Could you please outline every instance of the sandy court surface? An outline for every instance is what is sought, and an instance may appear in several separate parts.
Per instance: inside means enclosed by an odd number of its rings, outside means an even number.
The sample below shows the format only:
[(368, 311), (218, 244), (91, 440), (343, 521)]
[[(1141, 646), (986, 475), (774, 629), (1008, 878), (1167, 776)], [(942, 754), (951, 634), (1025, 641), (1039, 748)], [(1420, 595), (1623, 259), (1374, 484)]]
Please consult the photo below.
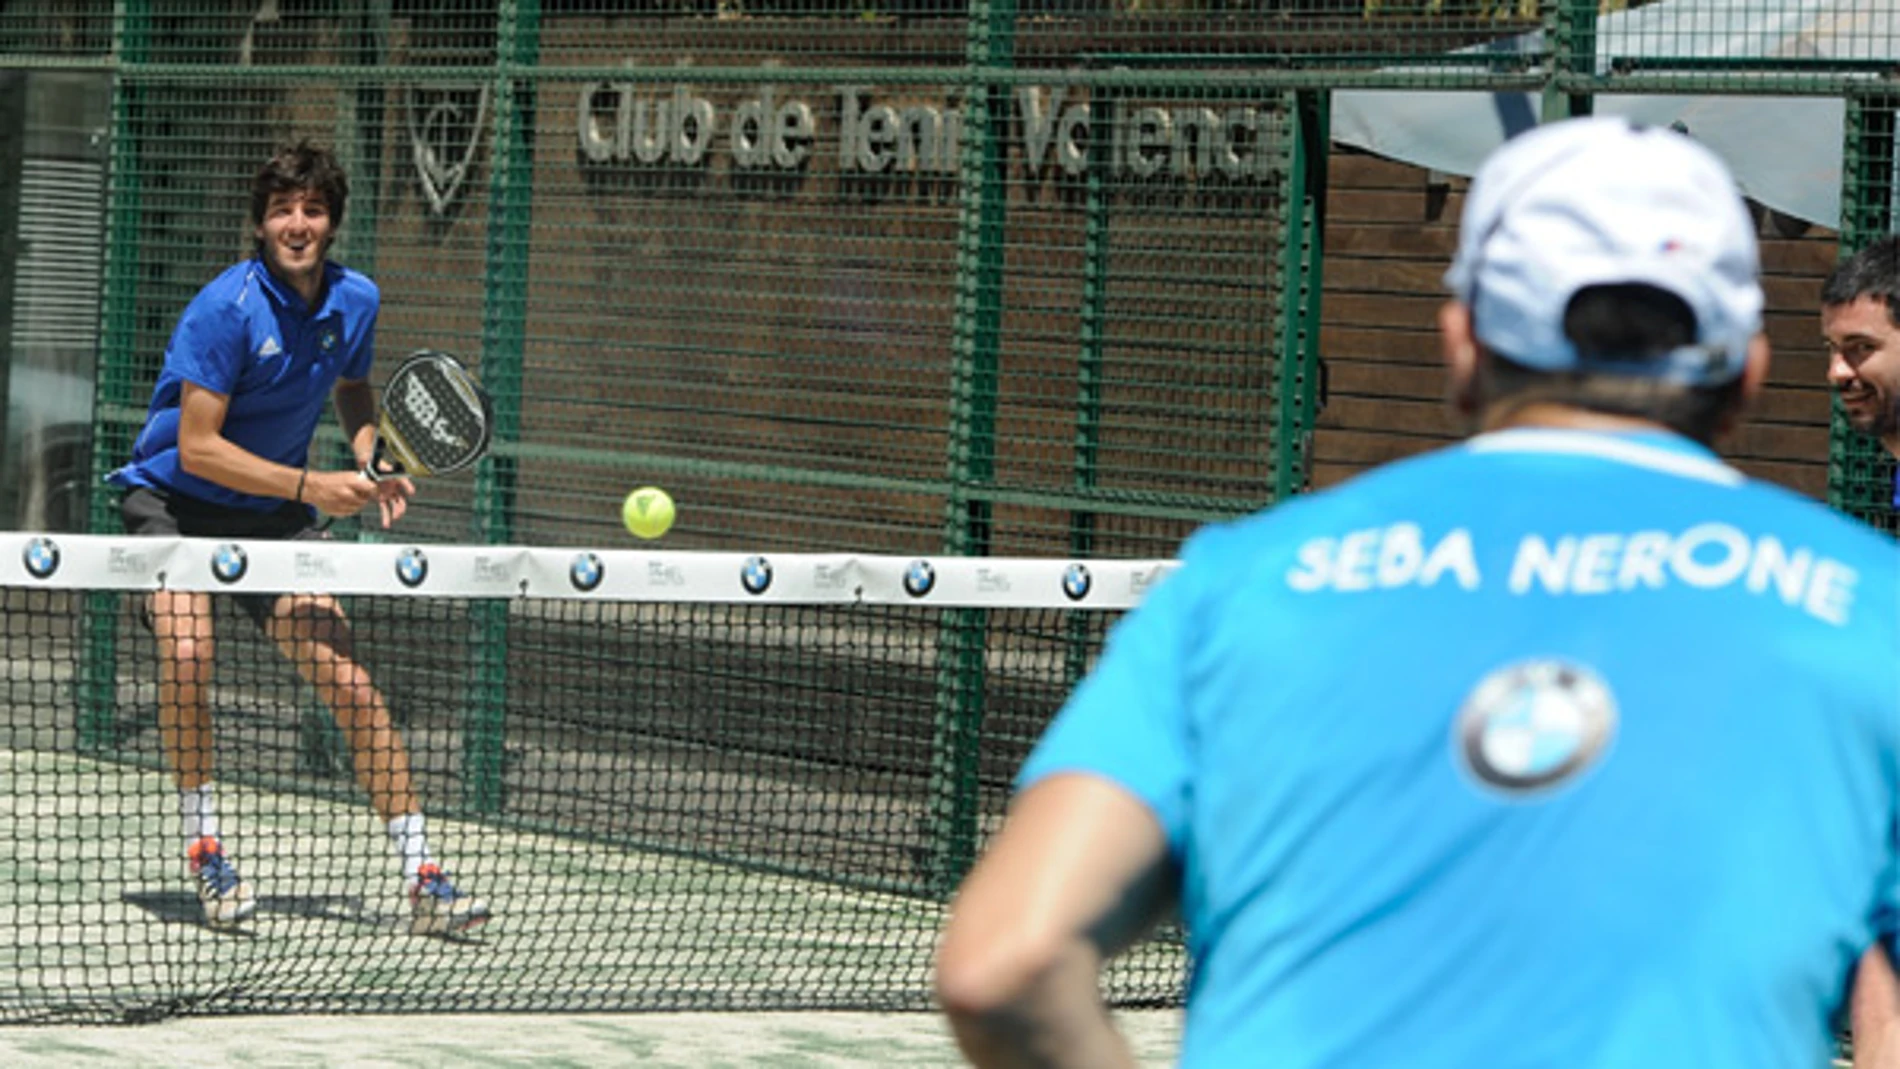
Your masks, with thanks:
[[(322, 1067), (514, 1066), (561, 1067), (641, 1066), (653, 1069), (714, 1069), (761, 1066), (786, 1069), (854, 1069), (889, 1066), (946, 1069), (963, 1065), (939, 1016), (928, 1014), (801, 1013), (765, 1014), (527, 1015), (194, 1018), (137, 1026), (0, 1027), (0, 1063), (9, 1066), (191, 1066)], [(1180, 1023), (1179, 1011), (1131, 1011), (1117, 1017), (1143, 1069), (1171, 1066)]]

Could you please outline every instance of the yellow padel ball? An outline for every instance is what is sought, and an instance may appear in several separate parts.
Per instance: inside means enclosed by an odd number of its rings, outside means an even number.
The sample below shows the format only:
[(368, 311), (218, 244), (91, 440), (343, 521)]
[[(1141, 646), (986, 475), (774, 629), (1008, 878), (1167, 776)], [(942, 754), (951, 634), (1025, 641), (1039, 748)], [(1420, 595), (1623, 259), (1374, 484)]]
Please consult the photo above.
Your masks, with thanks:
[(656, 539), (669, 530), (675, 519), (675, 505), (669, 494), (660, 488), (648, 486), (633, 490), (624, 499), (621, 512), (624, 525), (631, 534), (641, 539)]

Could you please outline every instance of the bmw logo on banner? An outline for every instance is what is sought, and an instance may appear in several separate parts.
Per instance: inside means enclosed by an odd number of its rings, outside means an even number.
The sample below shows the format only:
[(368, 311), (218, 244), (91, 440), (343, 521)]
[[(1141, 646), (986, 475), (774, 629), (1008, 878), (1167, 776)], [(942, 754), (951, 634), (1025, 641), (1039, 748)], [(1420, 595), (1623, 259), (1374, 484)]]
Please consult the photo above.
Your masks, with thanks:
[(35, 537), (27, 543), (23, 552), (23, 564), (28, 573), (37, 579), (47, 579), (59, 568), (61, 558), (60, 551), (56, 543), (46, 537)]
[(420, 549), (411, 547), (402, 551), (395, 560), (395, 576), (405, 587), (414, 588), (419, 587), (427, 579), (429, 567), (427, 558)]
[(770, 587), (773, 577), (773, 571), (769, 560), (762, 556), (752, 556), (743, 563), (740, 574), (742, 585), (747, 592), (754, 595), (761, 595)]
[(935, 569), (928, 561), (919, 559), (910, 563), (903, 574), (903, 588), (909, 596), (921, 598), (929, 594), (934, 588), (936, 577)]
[(1080, 601), (1088, 596), (1092, 588), (1092, 577), (1086, 566), (1078, 563), (1068, 565), (1063, 574), (1061, 586), (1064, 594), (1072, 601)]
[(603, 582), (605, 572), (604, 563), (594, 552), (581, 552), (576, 555), (570, 564), (569, 577), (571, 585), (579, 592), (592, 592)]
[(248, 556), (241, 546), (231, 543), (225, 543), (216, 547), (211, 558), (211, 570), (214, 577), (222, 583), (234, 583), (242, 579), (248, 570)]

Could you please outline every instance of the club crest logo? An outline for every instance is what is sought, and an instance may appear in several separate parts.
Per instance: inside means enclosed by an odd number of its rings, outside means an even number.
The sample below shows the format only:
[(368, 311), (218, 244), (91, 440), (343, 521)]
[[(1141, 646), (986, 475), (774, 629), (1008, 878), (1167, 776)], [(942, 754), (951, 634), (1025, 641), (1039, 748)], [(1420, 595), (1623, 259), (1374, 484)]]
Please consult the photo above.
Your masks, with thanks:
[(487, 86), (417, 86), (407, 87), (407, 123), (412, 157), (425, 198), (434, 216), (445, 215), (468, 176), (478, 151), (481, 133), (487, 118), (489, 91)]
[(231, 543), (224, 543), (214, 549), (210, 562), (212, 574), (219, 581), (227, 584), (236, 582), (242, 579), (248, 571), (248, 556), (241, 546)]
[(398, 581), (408, 588), (417, 588), (426, 581), (429, 570), (429, 564), (426, 556), (419, 548), (411, 547), (400, 552), (395, 562), (395, 573)]
[(1072, 563), (1064, 571), (1061, 583), (1063, 593), (1072, 601), (1081, 601), (1089, 595), (1093, 584), (1092, 576), (1087, 567), (1079, 563)]
[(1580, 776), (1605, 753), (1614, 735), (1618, 717), (1617, 703), (1607, 684), (1590, 668), (1561, 660), (1539, 659), (1509, 665), (1493, 671), (1478, 683), (1461, 707), (1454, 729), (1455, 749), (1465, 769), (1485, 785), (1514, 795), (1545, 791)]
[(911, 562), (905, 570), (902, 582), (904, 590), (912, 597), (920, 598), (929, 594), (934, 588), (936, 581), (936, 574), (934, 568), (928, 561), (919, 559)]
[(338, 343), (338, 336), (334, 330), (326, 330), (322, 332), (320, 339), (320, 347), (322, 351), (327, 353), (333, 351), (336, 347)]
[(590, 592), (596, 589), (603, 581), (605, 573), (604, 563), (594, 552), (581, 552), (576, 555), (570, 564), (569, 577), (571, 585), (579, 592)]
[(755, 595), (763, 594), (771, 585), (773, 578), (773, 569), (768, 559), (762, 556), (753, 556), (744, 561), (739, 574), (743, 588), (749, 593)]
[(45, 537), (35, 537), (28, 541), (23, 551), (22, 560), (26, 571), (36, 579), (47, 579), (58, 570), (61, 559), (60, 549), (54, 541)]

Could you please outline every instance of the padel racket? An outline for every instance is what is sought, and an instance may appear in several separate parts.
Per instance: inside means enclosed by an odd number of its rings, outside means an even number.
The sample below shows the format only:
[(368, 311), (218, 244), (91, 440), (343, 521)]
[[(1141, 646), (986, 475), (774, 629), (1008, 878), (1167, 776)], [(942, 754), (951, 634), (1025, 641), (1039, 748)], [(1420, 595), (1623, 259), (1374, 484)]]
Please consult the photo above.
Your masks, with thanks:
[(460, 360), (447, 352), (420, 349), (400, 364), (383, 389), (375, 454), (362, 473), (373, 482), (392, 475), (435, 476), (461, 471), (477, 462), (489, 448), (493, 422), (492, 401)]

